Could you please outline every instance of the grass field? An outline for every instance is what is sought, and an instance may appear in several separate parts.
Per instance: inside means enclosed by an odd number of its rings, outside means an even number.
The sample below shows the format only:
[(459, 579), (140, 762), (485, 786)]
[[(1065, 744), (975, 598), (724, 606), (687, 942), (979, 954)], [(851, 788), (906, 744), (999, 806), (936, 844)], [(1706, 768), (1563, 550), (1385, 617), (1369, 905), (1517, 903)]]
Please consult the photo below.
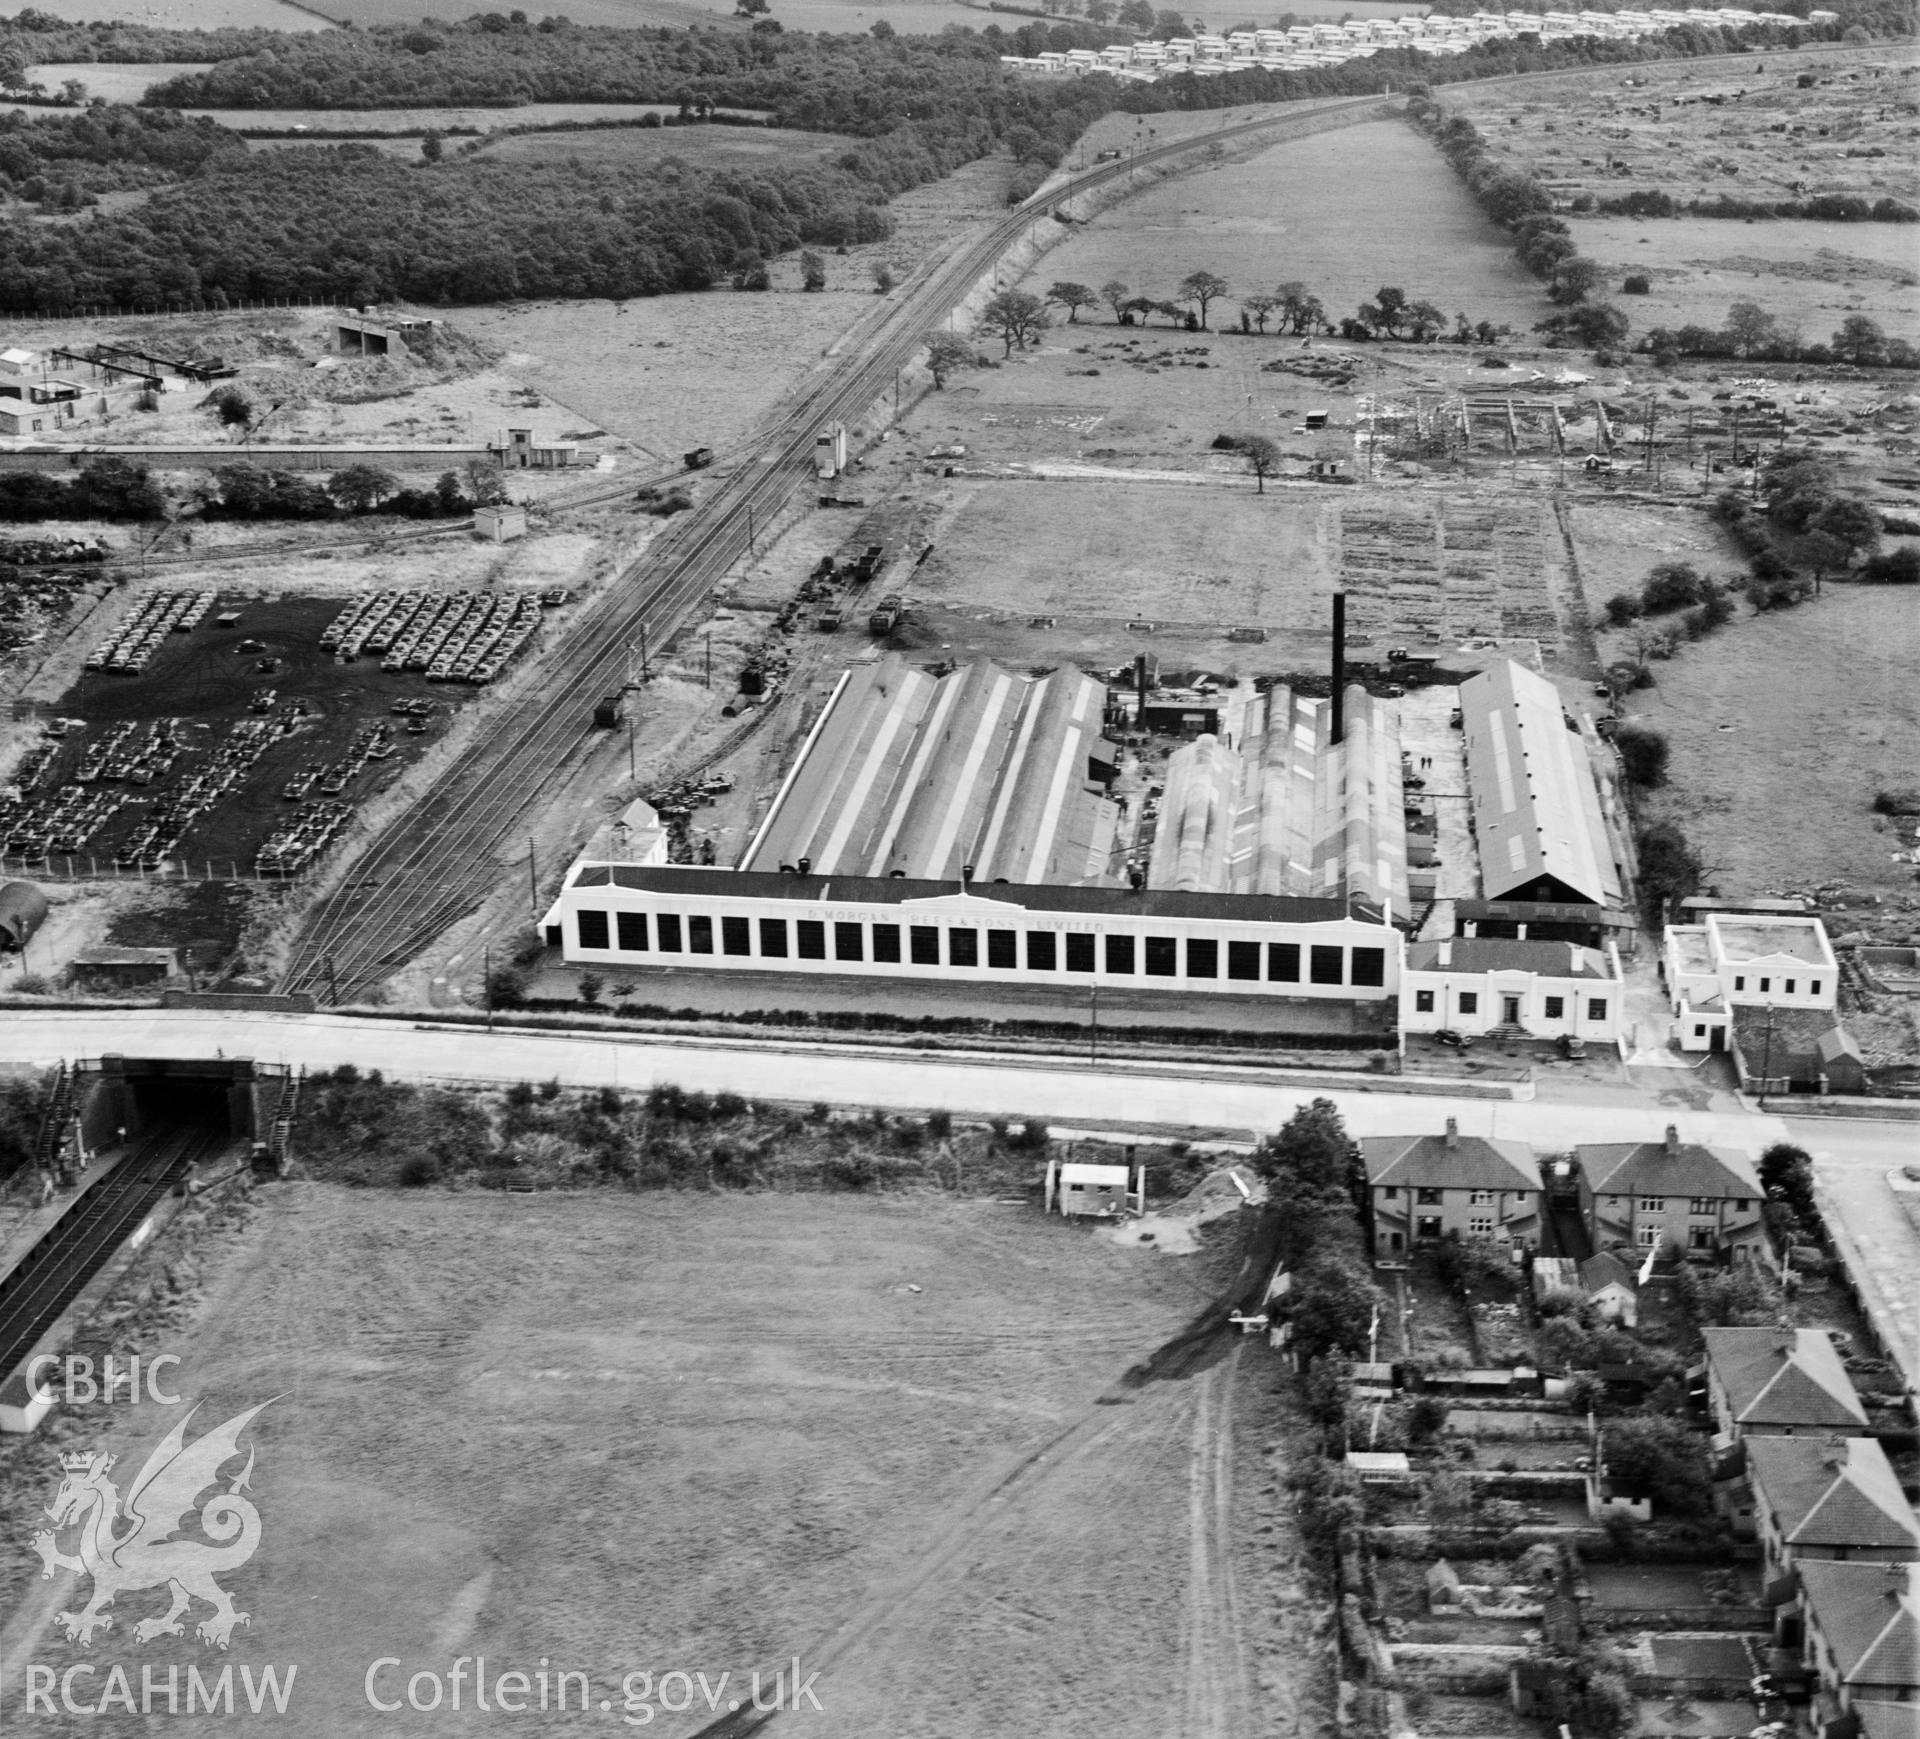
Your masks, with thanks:
[(775, 160), (788, 165), (822, 159), (844, 151), (848, 142), (842, 135), (771, 128), (706, 126), (689, 128), (623, 128), (593, 131), (517, 135), (489, 145), (482, 155), (490, 161), (550, 163), (577, 161), (590, 165), (650, 170), (671, 156), (695, 166), (763, 166)]
[(1335, 316), (1349, 313), (1383, 284), (1400, 285), (1412, 299), (1431, 299), (1447, 312), (1528, 328), (1547, 311), (1538, 283), (1514, 261), (1502, 232), (1479, 212), (1444, 159), (1411, 127), (1392, 121), (1361, 125), (1274, 146), (1251, 157), (1180, 177), (1113, 210), (1047, 256), (1035, 274), (1041, 286), (1060, 278), (1099, 284), (1116, 277), (1148, 295), (1166, 296), (1189, 271), (1215, 271), (1240, 291), (1268, 290), (1283, 280), (1303, 281)]
[[(777, 16), (787, 29), (832, 33), (860, 33), (882, 18), (900, 32), (936, 34), (952, 22), (976, 26), (989, 22), (1017, 22), (960, 4), (955, 0), (829, 0), (780, 0)], [(733, 20), (733, 0), (536, 0), (524, 9), (534, 18), (562, 13), (578, 24), (617, 27), (658, 26), (711, 26), (718, 20)], [(338, 22), (364, 26), (392, 21), (393, 13), (389, 0), (317, 0), (317, 9)], [(407, 0), (407, 17), (463, 19), (471, 15), (470, 0)]]
[[(1850, 314), (1864, 314), (1878, 321), (1890, 336), (1920, 337), (1920, 232), (1909, 224), (1826, 224), (1793, 220), (1746, 222), (1687, 220), (1577, 219), (1574, 234), (1582, 253), (1604, 268), (1620, 305), (1639, 329), (1695, 323), (1719, 328), (1734, 300), (1752, 300), (1777, 317), (1783, 329), (1798, 328), (1805, 343), (1825, 342)], [(1649, 296), (1619, 297), (1618, 285), (1629, 272), (1645, 273), (1652, 283)]]
[[(1920, 695), (1912, 676), (1920, 661), (1920, 611), (1900, 588), (1829, 584), (1824, 596), (1796, 610), (1741, 621), (1656, 668), (1658, 686), (1630, 697), (1631, 713), (1667, 733), (1672, 744), (1672, 790), (1659, 802), (1679, 820), (1710, 866), (1709, 879), (1730, 895), (1799, 892), (1832, 883), (1878, 897), (1895, 909), (1861, 915), (1873, 928), (1920, 932), (1913, 910), (1915, 868), (1890, 859), (1904, 841), (1877, 828), (1868, 806), (1881, 787), (1909, 785), (1920, 758)], [(1828, 919), (1837, 934), (1848, 927), (1846, 918)]]
[(35, 9), (74, 23), (131, 22), (176, 29), (261, 28), (302, 32), (328, 28), (328, 20), (307, 6), (291, 4), (286, 0), (50, 0)]
[[(377, 1659), (442, 1676), (455, 1656), (485, 1654), (492, 1674), (547, 1665), (588, 1673), (599, 1725), (618, 1729), (627, 1672), (737, 1674), (801, 1655), (825, 1712), (795, 1720), (795, 1731), (985, 1738), (1018, 1732), (1158, 1739), (1179, 1703), (1192, 1640), (1195, 1466), (1231, 1419), (1222, 1366), (1095, 1411), (1094, 1398), (1189, 1317), (1205, 1295), (1207, 1263), (1121, 1249), (1026, 1207), (924, 1195), (390, 1193), (297, 1183), (268, 1190), (248, 1226), (213, 1251), (198, 1317), (167, 1342), (183, 1356), (175, 1389), (204, 1403), (196, 1429), (278, 1395), (253, 1428), (262, 1546), (228, 1581), (252, 1619), (218, 1663), (298, 1662), (299, 1731), (326, 1735), (447, 1731), (436, 1720), (371, 1712), (364, 1679)], [(152, 1597), (128, 1592), (115, 1630), (88, 1654), (42, 1632), (32, 1659), (117, 1659)], [(95, 1443), (137, 1460), (172, 1417), (127, 1407)], [(207, 1665), (203, 1645), (182, 1638), (139, 1649), (147, 1662)], [(66, 1576), (29, 1587), (19, 1626), (71, 1597)], [(652, 1729), (682, 1735), (709, 1718), (699, 1704)], [(1022, 1475), (1020, 1465), (1077, 1422), (1079, 1434)], [(570, 1726), (531, 1709), (518, 1724), (545, 1733)], [(1089, 1663), (1084, 1638), (1127, 1638)], [(1268, 1507), (1251, 1493), (1237, 1520)]]
[(205, 71), (213, 63), (117, 63), (80, 62), (76, 63), (44, 63), (28, 68), (27, 79), (46, 85), (51, 91), (69, 79), (78, 79), (86, 85), (90, 96), (102, 98), (111, 103), (136, 103), (150, 86), (181, 75)]

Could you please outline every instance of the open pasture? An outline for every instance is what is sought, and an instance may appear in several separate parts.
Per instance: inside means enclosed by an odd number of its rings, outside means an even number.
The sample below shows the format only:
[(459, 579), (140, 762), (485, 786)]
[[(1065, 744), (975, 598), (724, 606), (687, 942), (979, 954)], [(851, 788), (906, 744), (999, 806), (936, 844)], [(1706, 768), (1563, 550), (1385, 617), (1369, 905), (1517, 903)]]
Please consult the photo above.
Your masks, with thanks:
[(650, 170), (672, 157), (696, 167), (741, 167), (791, 166), (821, 160), (844, 151), (849, 141), (842, 135), (773, 128), (724, 126), (621, 128), (590, 131), (519, 134), (490, 143), (482, 154), (487, 160), (547, 164), (577, 162), (591, 166)]
[[(1817, 223), (1798, 219), (1744, 222), (1576, 218), (1573, 235), (1583, 254), (1605, 269), (1612, 295), (1639, 333), (1656, 326), (1723, 326), (1733, 301), (1754, 301), (1807, 343), (1825, 342), (1847, 317), (1860, 313), (1877, 321), (1890, 336), (1920, 339), (1920, 226), (1873, 223)], [(1628, 273), (1643, 273), (1650, 281), (1649, 295), (1621, 296), (1618, 288)]]
[[(954, 23), (974, 26), (1010, 20), (951, 0), (799, 0), (781, 0), (776, 16), (787, 29), (827, 33), (862, 33), (883, 19), (899, 32), (934, 34)], [(534, 0), (524, 9), (533, 19), (562, 13), (578, 24), (628, 28), (645, 26), (706, 27), (736, 19), (732, 0)], [(316, 9), (339, 23), (363, 26), (392, 22), (394, 15), (390, 0), (316, 0)], [(406, 16), (461, 20), (473, 14), (470, 0), (407, 0)], [(739, 19), (735, 27), (744, 32), (748, 22)]]
[(26, 77), (55, 91), (67, 80), (76, 79), (86, 85), (89, 95), (113, 103), (136, 104), (150, 86), (178, 76), (206, 71), (212, 63), (118, 63), (78, 62), (37, 64), (28, 68)]
[[(1877, 826), (1869, 807), (1876, 790), (1907, 784), (1920, 760), (1920, 693), (1912, 677), (1920, 658), (1920, 612), (1902, 588), (1828, 583), (1824, 595), (1797, 609), (1739, 622), (1655, 668), (1658, 684), (1629, 698), (1629, 713), (1670, 736), (1672, 789), (1662, 798), (1709, 866), (1708, 878), (1729, 895), (1796, 893), (1834, 882), (1897, 906), (1914, 894), (1914, 866), (1892, 861), (1903, 840)], [(1902, 932), (1914, 926), (1895, 911), (1886, 917)]]
[(136, 0), (48, 0), (34, 9), (72, 23), (132, 22), (173, 29), (261, 28), (305, 32), (329, 28), (329, 21), (314, 8), (284, 0)]
[[(1270, 291), (1280, 281), (1302, 281), (1335, 318), (1347, 314), (1386, 283), (1453, 313), (1527, 329), (1549, 311), (1540, 286), (1513, 258), (1504, 234), (1476, 208), (1450, 167), (1426, 140), (1402, 122), (1382, 120), (1279, 144), (1245, 158), (1182, 175), (1106, 213), (1042, 260), (1025, 287), (1042, 290), (1058, 278), (1098, 285), (1115, 278), (1148, 295), (1165, 298), (1188, 273), (1204, 269), (1224, 277), (1237, 292)], [(1237, 319), (1231, 296), (1214, 310), (1213, 325)]]
[[(201, 1424), (279, 1396), (253, 1427), (262, 1545), (232, 1585), (253, 1620), (231, 1642), (234, 1662), (297, 1661), (301, 1732), (438, 1732), (441, 1722), (373, 1715), (365, 1691), (369, 1664), (386, 1656), (443, 1678), (455, 1656), (487, 1656), (491, 1675), (544, 1664), (587, 1676), (590, 1714), (527, 1714), (536, 1731), (639, 1721), (626, 1674), (703, 1671), (744, 1703), (748, 1673), (802, 1656), (823, 1713), (793, 1717), (795, 1732), (1158, 1738), (1181, 1695), (1191, 1560), (1189, 1464), (1209, 1376), (1152, 1385), (1095, 1414), (1093, 1400), (1188, 1318), (1204, 1297), (1205, 1266), (1114, 1245), (1022, 1206), (914, 1195), (393, 1192), (296, 1183), (267, 1191), (249, 1226), (215, 1251), (199, 1316), (178, 1334), (180, 1392), (204, 1403)], [(103, 1442), (135, 1465), (166, 1423), (153, 1408), (119, 1408)], [(988, 1493), (1081, 1418), (1074, 1450), (989, 1502)], [(1084, 1672), (1060, 1637), (1128, 1634), (1128, 1648)], [(702, 1700), (677, 1717), (651, 1698), (652, 1731), (685, 1736), (713, 1717)], [(191, 1634), (143, 1648), (157, 1670), (207, 1659)], [(25, 1598), (48, 1614), (72, 1589), (30, 1582)], [(29, 1530), (46, 1491), (20, 1487), (14, 1523)], [(86, 1658), (49, 1632), (36, 1659)], [(859, 1614), (866, 1627), (823, 1655), (838, 1626)], [(120, 1622), (145, 1616), (149, 1597), (127, 1593)]]
[(289, 131), (302, 127), (316, 134), (373, 132), (420, 133), (429, 130), (489, 133), (495, 130), (563, 124), (633, 121), (647, 114), (670, 115), (679, 112), (673, 104), (556, 102), (526, 104), (514, 107), (447, 107), (352, 109), (247, 109), (195, 108), (182, 111), (192, 117), (206, 117), (237, 131)]

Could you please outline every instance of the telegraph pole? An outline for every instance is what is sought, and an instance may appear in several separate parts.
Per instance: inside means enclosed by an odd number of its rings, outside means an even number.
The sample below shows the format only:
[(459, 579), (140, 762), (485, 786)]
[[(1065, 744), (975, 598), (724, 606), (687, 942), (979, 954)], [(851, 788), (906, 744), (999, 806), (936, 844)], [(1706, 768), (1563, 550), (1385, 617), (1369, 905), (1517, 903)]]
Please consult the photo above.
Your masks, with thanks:
[(530, 899), (531, 913), (534, 921), (538, 922), (538, 887), (536, 851), (534, 837), (531, 833), (528, 837), (529, 857)]

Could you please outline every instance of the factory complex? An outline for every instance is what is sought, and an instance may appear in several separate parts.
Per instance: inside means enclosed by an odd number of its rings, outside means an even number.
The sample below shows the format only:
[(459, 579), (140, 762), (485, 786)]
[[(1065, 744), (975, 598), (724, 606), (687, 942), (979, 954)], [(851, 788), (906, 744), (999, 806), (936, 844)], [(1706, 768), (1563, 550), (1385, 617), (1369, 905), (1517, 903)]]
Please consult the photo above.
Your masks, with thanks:
[(1096, 998), (1116, 1022), (1282, 1030), (1308, 1043), (1392, 1045), (1409, 1030), (1616, 1042), (1622, 1034), (1622, 971), (1610, 934), (1625, 926), (1622, 884), (1588, 747), (1545, 677), (1505, 659), (1461, 682), (1456, 712), (1483, 897), (1456, 938), (1454, 903), (1434, 900), (1432, 871), (1409, 876), (1409, 818), (1421, 813), (1395, 700), (1345, 680), (1343, 616), (1337, 599), (1330, 695), (1279, 682), (1208, 687), (1170, 704), (1139, 679), (1104, 681), (1070, 667), (1030, 676), (985, 660), (932, 672), (890, 653), (843, 673), (733, 868), (669, 864), (653, 833), (644, 851), (604, 846), (575, 862), (541, 926), (568, 965), (729, 978), (728, 1007), (782, 1006), (831, 980), (871, 998), (907, 989), (932, 1013), (948, 997), (1015, 1018)]

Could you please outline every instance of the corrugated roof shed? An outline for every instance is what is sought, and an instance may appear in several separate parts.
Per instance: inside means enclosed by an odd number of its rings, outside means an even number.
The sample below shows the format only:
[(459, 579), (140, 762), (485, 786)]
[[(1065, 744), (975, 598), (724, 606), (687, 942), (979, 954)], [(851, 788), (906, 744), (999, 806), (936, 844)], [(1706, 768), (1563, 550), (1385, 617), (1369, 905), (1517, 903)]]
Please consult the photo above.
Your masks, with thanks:
[(1104, 686), (1070, 667), (1033, 680), (983, 660), (940, 679), (913, 668), (895, 653), (842, 678), (739, 867), (769, 872), (807, 860), (813, 874), (956, 880), (969, 865), (977, 882), (1109, 884), (1117, 809), (1089, 779), (1089, 761), (1113, 757), (1101, 741), (1106, 695)]
[(1152, 887), (1352, 899), (1403, 919), (1410, 915), (1399, 735), (1392, 708), (1355, 683), (1345, 690), (1345, 741), (1331, 743), (1331, 702), (1297, 694), (1282, 684), (1246, 699), (1229, 729), (1233, 744), (1209, 734), (1178, 750), (1169, 760), (1149, 879)]
[(1592, 773), (1580, 735), (1566, 727), (1558, 691), (1544, 678), (1507, 659), (1471, 677), (1459, 690), (1466, 747), (1469, 792), (1481, 859), (1484, 896), (1493, 900), (1533, 889), (1533, 897), (1618, 905), (1621, 894)]

